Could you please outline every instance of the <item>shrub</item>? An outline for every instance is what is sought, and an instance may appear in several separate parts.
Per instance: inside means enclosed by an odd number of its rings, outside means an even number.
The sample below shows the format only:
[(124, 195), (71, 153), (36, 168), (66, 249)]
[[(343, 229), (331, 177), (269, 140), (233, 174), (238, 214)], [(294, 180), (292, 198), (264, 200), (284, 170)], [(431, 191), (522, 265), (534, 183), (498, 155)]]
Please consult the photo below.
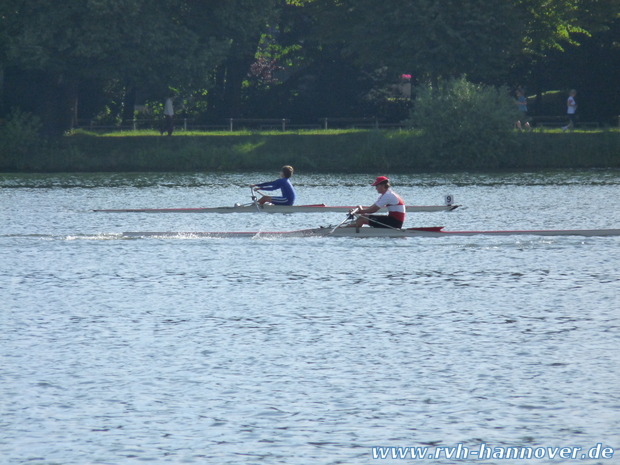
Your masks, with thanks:
[(496, 168), (502, 166), (502, 159), (509, 156), (516, 148), (516, 134), (513, 129), (515, 121), (518, 117), (518, 109), (509, 95), (507, 89), (474, 84), (463, 78), (448, 81), (438, 89), (423, 87), (417, 89), (417, 98), (411, 114), (410, 124), (424, 132), (421, 144), (425, 153), (425, 158), (430, 167), (441, 169), (464, 168)]
[(43, 147), (44, 143), (40, 135), (42, 126), (40, 118), (16, 109), (11, 112), (4, 125), (0, 126), (0, 167), (14, 167), (19, 166), (24, 163), (27, 158), (35, 156), (39, 150)]

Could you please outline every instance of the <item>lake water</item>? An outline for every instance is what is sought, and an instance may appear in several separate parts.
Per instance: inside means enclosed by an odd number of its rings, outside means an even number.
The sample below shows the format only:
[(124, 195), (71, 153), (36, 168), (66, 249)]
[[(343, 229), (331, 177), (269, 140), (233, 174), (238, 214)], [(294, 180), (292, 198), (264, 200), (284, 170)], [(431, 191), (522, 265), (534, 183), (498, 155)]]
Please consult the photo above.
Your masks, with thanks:
[[(92, 209), (226, 206), (249, 201), (249, 184), (277, 178), (277, 172), (232, 174), (106, 174), (0, 175), (0, 464), (119, 464), (142, 463), (254, 464), (478, 463), (488, 464), (554, 463), (620, 464), (620, 237), (464, 237), (397, 239), (309, 238), (254, 239), (120, 238), (122, 231), (220, 231), (287, 230), (341, 223), (342, 213), (278, 215), (256, 214), (96, 214)], [(556, 171), (543, 173), (393, 175), (394, 189), (411, 205), (437, 205), (450, 193), (461, 207), (452, 213), (409, 213), (406, 226), (445, 226), (447, 230), (620, 228), (620, 171)], [(373, 203), (378, 194), (369, 185), (375, 175), (299, 174), (293, 177), (299, 204), (357, 205)], [(447, 458), (459, 444), (475, 452), (484, 443), (498, 454), (507, 446), (535, 452), (534, 459)], [(374, 459), (377, 454), (397, 451), (372, 447), (429, 447), (425, 460)], [(581, 447), (575, 459), (562, 459), (554, 448)]]

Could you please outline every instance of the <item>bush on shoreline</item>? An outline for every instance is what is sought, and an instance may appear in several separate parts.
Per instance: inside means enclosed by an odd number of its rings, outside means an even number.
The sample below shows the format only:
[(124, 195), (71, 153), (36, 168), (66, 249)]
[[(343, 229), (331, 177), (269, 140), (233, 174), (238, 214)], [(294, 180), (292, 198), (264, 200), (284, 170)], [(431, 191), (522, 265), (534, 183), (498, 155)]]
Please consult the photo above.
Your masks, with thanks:
[(4, 165), (14, 166), (14, 170), (20, 170), (26, 167), (20, 161), (33, 157), (37, 153), (44, 152), (45, 140), (40, 137), (42, 126), (40, 119), (28, 113), (25, 113), (15, 108), (11, 113), (9, 117), (0, 128), (0, 170)]
[(411, 113), (411, 124), (423, 132), (422, 140), (424, 151), (428, 156), (427, 162), (429, 166), (436, 168), (481, 168), (497, 166), (502, 155), (517, 150), (517, 134), (511, 128), (519, 116), (514, 100), (510, 97), (507, 89), (471, 83), (463, 77), (448, 81), (436, 89), (427, 86), (419, 87), (416, 92), (415, 105)]

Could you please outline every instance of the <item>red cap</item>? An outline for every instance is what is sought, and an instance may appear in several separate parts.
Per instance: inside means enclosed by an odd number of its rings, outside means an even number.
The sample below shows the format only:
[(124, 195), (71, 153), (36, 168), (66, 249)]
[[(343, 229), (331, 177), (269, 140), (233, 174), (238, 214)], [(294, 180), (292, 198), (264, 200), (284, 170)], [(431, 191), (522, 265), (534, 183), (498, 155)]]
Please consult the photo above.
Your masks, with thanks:
[(375, 186), (381, 183), (389, 180), (387, 177), (383, 176), (378, 176), (375, 181), (375, 182), (370, 185)]

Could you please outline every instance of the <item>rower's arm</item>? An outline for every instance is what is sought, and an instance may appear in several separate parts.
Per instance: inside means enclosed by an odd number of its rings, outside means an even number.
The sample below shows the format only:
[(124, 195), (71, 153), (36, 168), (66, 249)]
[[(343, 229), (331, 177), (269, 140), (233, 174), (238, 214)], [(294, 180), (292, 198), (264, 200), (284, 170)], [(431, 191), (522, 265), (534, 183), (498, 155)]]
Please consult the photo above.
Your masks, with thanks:
[(371, 214), (377, 212), (381, 208), (375, 204), (372, 205), (368, 207), (361, 207), (361, 205), (356, 213), (363, 214)]

